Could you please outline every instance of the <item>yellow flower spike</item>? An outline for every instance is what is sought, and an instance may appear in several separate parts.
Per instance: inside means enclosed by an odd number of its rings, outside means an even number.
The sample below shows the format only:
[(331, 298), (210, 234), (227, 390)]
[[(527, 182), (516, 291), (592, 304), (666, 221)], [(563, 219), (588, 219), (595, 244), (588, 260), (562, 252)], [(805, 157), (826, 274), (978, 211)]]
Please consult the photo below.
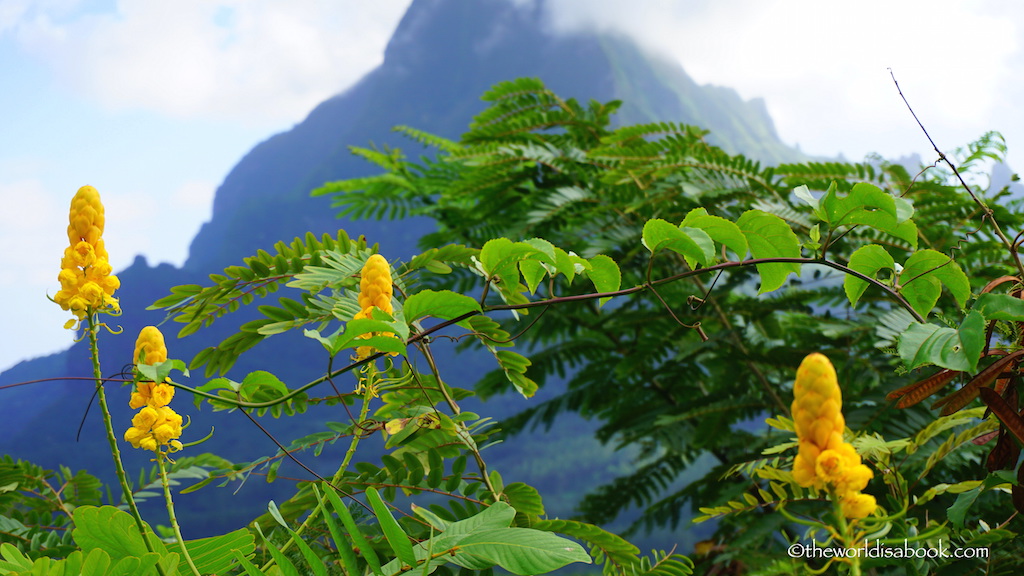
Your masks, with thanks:
[(828, 358), (818, 353), (812, 353), (804, 359), (797, 371), (792, 412), (800, 449), (793, 464), (793, 478), (800, 486), (820, 489), (828, 487), (834, 498), (838, 498), (844, 515), (849, 518), (863, 518), (874, 512), (875, 498), (859, 493), (873, 476), (872, 471), (865, 465), (852, 445), (844, 441), (845, 420), (841, 412), (842, 398), (835, 370)]
[[(394, 312), (392, 303), (393, 285), (389, 264), (384, 257), (378, 254), (369, 256), (361, 271), (360, 290), (358, 298), (361, 309), (352, 319), (372, 319), (372, 308), (377, 308), (389, 314)], [(356, 351), (356, 360), (362, 360), (376, 352), (374, 348), (367, 346), (359, 346)], [(394, 336), (393, 332), (379, 333), (385, 336)]]
[(371, 307), (376, 307), (390, 314), (394, 313), (391, 301), (393, 293), (393, 283), (388, 262), (379, 254), (374, 254), (369, 257), (362, 270), (361, 275), (359, 301), (360, 307), (363, 311)]
[[(168, 406), (174, 396), (175, 390), (171, 384), (163, 382), (157, 383), (142, 381), (136, 383), (136, 390), (131, 396), (129, 404), (131, 408), (142, 408), (132, 421), (133, 426), (125, 432), (125, 439), (135, 447), (158, 452), (165, 446), (171, 453), (180, 450), (184, 447), (178, 439), (182, 435), (183, 418)], [(167, 360), (167, 352), (163, 334), (154, 326), (147, 326), (141, 330), (136, 342), (133, 358), (134, 363), (158, 364)]]
[[(69, 212), (69, 225), (67, 231), (69, 245), (65, 250), (61, 262), (61, 271), (58, 277), (62, 288), (53, 299), (62, 309), (71, 311), (78, 320), (84, 320), (91, 314), (97, 312), (120, 313), (118, 302), (113, 296), (120, 283), (116, 276), (111, 275), (111, 269), (102, 236), (105, 220), (104, 209), (97, 190), (90, 186), (83, 186), (76, 194), (72, 200)], [(65, 327), (78, 329), (79, 321), (66, 322)]]

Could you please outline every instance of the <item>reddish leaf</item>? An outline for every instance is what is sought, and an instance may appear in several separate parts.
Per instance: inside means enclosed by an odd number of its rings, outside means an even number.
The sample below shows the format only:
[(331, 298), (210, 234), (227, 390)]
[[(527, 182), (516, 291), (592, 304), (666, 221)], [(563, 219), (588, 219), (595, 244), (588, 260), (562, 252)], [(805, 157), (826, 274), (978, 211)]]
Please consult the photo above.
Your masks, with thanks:
[(1024, 419), (1018, 413), (1016, 409), (1011, 407), (997, 392), (988, 388), (980, 388), (979, 393), (982, 400), (1005, 427), (1016, 439), (1019, 443), (1024, 444)]
[(1010, 381), (1010, 378), (999, 378), (993, 387), (996, 392), (1005, 397), (1010, 405), (1016, 405), (1017, 403), (1016, 389), (1015, 387), (1010, 390), (1012, 397), (1004, 394)]
[(973, 439), (972, 443), (980, 446), (988, 443), (994, 438), (1001, 433), (997, 430), (984, 434)]
[(995, 279), (991, 281), (981, 290), (981, 294), (989, 292), (999, 285), (1009, 282), (1020, 282), (1020, 279), (1014, 276), (1002, 276), (1002, 277)]
[(989, 472), (1010, 468), (1012, 464), (1016, 463), (1021, 451), (1021, 447), (1006, 433), (1005, 429), (1001, 429), (999, 433), (999, 437), (996, 443), (986, 459), (986, 467)]
[(948, 369), (944, 369), (925, 379), (909, 385), (900, 388), (891, 392), (886, 396), (887, 400), (891, 400), (900, 399), (895, 406), (900, 409), (909, 407), (917, 404), (940, 389), (962, 372)]
[(980, 389), (989, 387), (1007, 368), (1011, 363), (1015, 363), (1020, 356), (1024, 354), (1024, 350), (1018, 350), (1008, 354), (1002, 351), (993, 351), (992, 354), (1007, 354), (984, 369), (961, 389), (935, 402), (931, 408), (942, 407), (941, 415), (945, 416), (957, 412), (977, 397)]

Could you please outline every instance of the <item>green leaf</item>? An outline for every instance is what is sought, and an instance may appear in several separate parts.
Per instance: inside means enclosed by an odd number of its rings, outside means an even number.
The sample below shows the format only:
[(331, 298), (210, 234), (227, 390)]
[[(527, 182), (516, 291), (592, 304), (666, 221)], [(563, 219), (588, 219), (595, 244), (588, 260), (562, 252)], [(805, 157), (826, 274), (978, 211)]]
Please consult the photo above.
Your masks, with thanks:
[(176, 370), (181, 371), (186, 378), (189, 374), (188, 368), (182, 360), (170, 359), (156, 365), (138, 364), (137, 367), (140, 373), (147, 379), (154, 382), (163, 382), (170, 374), (172, 370)]
[(662, 249), (668, 249), (684, 256), (689, 261), (695, 261), (705, 266), (714, 259), (714, 244), (709, 234), (698, 228), (681, 228), (661, 219), (651, 219), (644, 224), (642, 235), (642, 243), (653, 255)]
[(264, 541), (267, 551), (269, 551), (279, 569), (282, 576), (299, 576), (299, 572), (296, 566), (290, 561), (288, 557), (269, 541), (263, 533), (258, 523), (253, 523), (254, 528)]
[[(801, 256), (799, 239), (787, 223), (779, 217), (760, 210), (749, 210), (742, 214), (736, 224), (744, 234), (751, 253), (754, 259), (771, 258), (797, 258)], [(796, 263), (765, 263), (756, 265), (761, 278), (760, 294), (776, 290), (783, 285), (789, 273), (800, 274), (800, 265)]]
[(938, 326), (933, 324), (914, 323), (899, 337), (898, 350), (901, 358), (909, 369), (928, 364), (932, 364), (953, 370), (975, 373), (985, 339), (985, 319), (980, 313), (973, 311), (966, 316), (959, 329)]
[(509, 527), (514, 520), (516, 512), (508, 503), (498, 501), (473, 516), (453, 523), (446, 529), (445, 534), (469, 534), (482, 530)]
[[(848, 267), (857, 272), (876, 279), (879, 271), (883, 269), (895, 270), (895, 262), (891, 255), (882, 247), (878, 245), (872, 244), (863, 246), (855, 251), (850, 258)], [(854, 276), (847, 274), (844, 279), (844, 289), (852, 307), (855, 307), (858, 300), (868, 286), (868, 282)]]
[(333, 488), (330, 486), (321, 485), (325, 495), (330, 502), (348, 532), (351, 539), (356, 548), (361, 551), (363, 557), (367, 562), (373, 572), (378, 576), (382, 576), (381, 566), (379, 558), (374, 550), (356, 524), (354, 519), (349, 511)]
[(966, 275), (957, 263), (948, 256), (935, 250), (926, 249), (914, 253), (908, 259), (899, 275), (900, 293), (920, 315), (927, 316), (938, 300), (941, 290), (940, 283), (944, 284), (962, 308), (971, 294), (970, 283)]
[[(462, 555), (460, 547), (461, 542), (470, 536), (483, 530), (496, 529), (507, 529), (514, 519), (516, 511), (504, 502), (496, 502), (473, 516), (449, 524), (432, 513), (414, 506), (414, 512), (429, 521), (434, 527), (447, 526), (441, 534), (430, 539), (419, 543), (413, 549), (418, 563), (427, 560), (428, 552), (434, 556), (429, 562), (419, 566), (411, 565), (396, 559), (383, 566), (382, 570), (385, 575), (397, 574), (403, 571), (403, 566), (415, 566), (416, 573), (430, 573), (438, 566), (450, 562), (470, 569), (483, 570), (494, 566), (495, 562), (473, 556)], [(453, 555), (444, 554), (445, 551), (456, 551)]]
[(292, 529), (285, 527), (292, 536), (294, 542), (305, 559), (307, 564), (315, 576), (327, 576), (327, 570), (324, 565), (324, 561), (319, 558), (313, 551), (309, 545), (297, 534)]
[[(235, 531), (222, 535), (189, 541), (185, 543), (192, 559), (196, 566), (202, 574), (225, 574), (234, 562), (232, 551), (238, 551), (246, 557), (251, 557), (255, 551), (255, 541), (251, 532), (244, 527)], [(192, 573), (186, 562), (179, 564), (178, 573), (183, 576), (187, 576)], [(179, 552), (180, 548), (177, 542), (166, 544), (169, 552)]]
[(969, 509), (977, 499), (981, 492), (981, 486), (959, 494), (955, 502), (947, 510), (947, 517), (953, 525), (959, 528), (963, 528), (966, 514)]
[(88, 553), (81, 567), (81, 576), (107, 576), (110, 563), (110, 556), (102, 549), (97, 548)]
[(314, 484), (311, 486), (318, 503), (320, 509), (325, 511), (323, 516), (342, 562), (345, 569), (348, 574), (359, 574), (357, 561), (350, 541), (344, 537), (334, 520), (333, 515), (329, 513), (324, 498), (317, 486)]
[(542, 280), (546, 277), (548, 273), (543, 263), (533, 260), (521, 260), (519, 264), (520, 271), (530, 293), (535, 293), (537, 288)]
[(449, 523), (427, 508), (412, 504), (411, 507), (414, 513), (425, 521), (436, 530), (443, 531), (447, 529)]
[(0, 556), (5, 560), (0, 562), (0, 569), (15, 571), (31, 570), (32, 566), (32, 560), (25, 556), (23, 553), (10, 543), (5, 542), (0, 544)]
[(706, 209), (702, 207), (691, 210), (686, 216), (680, 225), (682, 227), (698, 228), (706, 233), (715, 241), (725, 246), (737, 254), (738, 259), (742, 260), (747, 255), (748, 247), (746, 239), (739, 227), (734, 223), (724, 218), (708, 214)]
[(915, 224), (909, 220), (913, 213), (912, 204), (908, 201), (891, 195), (869, 183), (861, 182), (854, 185), (848, 194), (839, 197), (834, 183), (820, 202), (820, 208), (831, 228), (853, 225), (867, 225), (904, 240), (916, 248), (917, 242), (917, 229)]
[(409, 296), (402, 307), (407, 322), (411, 322), (427, 316), (435, 317), (449, 320), (471, 312), (480, 312), (480, 304), (471, 297), (448, 290), (439, 291), (429, 290), (424, 290)]
[(371, 486), (366, 489), (367, 498), (379, 522), (385, 537), (399, 560), (410, 566), (416, 566), (417, 562), (411, 543), (408, 537), (394, 518), (376, 489)]
[(516, 512), (527, 515), (538, 516), (544, 515), (545, 511), (541, 496), (537, 489), (522, 482), (514, 482), (504, 487), (502, 492)]
[(546, 573), (575, 562), (590, 563), (591, 559), (588, 553), (577, 543), (548, 532), (522, 528), (498, 528), (474, 532), (459, 542), (459, 552), (453, 561), (462, 566), (469, 558), (490, 565), (497, 565), (515, 574), (526, 575)]
[(266, 371), (255, 371), (250, 373), (243, 379), (239, 391), (243, 398), (250, 401), (262, 401), (277, 398), (285, 395), (289, 392), (286, 385), (281, 380), (271, 373)]
[(435, 274), (443, 275), (451, 273), (454, 270), (448, 264), (435, 260), (430, 260), (424, 265), (425, 269)]
[(233, 551), (235, 558), (249, 576), (264, 576), (266, 575), (262, 572), (243, 555), (238, 551)]
[(518, 282), (519, 276), (517, 269), (517, 265), (520, 260), (529, 257), (538, 258), (553, 264), (553, 257), (548, 256), (534, 246), (523, 242), (513, 242), (506, 238), (496, 238), (486, 242), (481, 250), (479, 259), (486, 274), (490, 276), (499, 276), (505, 281), (513, 285)]
[(525, 376), (527, 369), (531, 364), (530, 360), (524, 356), (515, 352), (506, 350), (496, 350), (494, 355), (505, 374), (508, 379), (525, 398), (531, 398), (538, 389), (537, 383)]
[(985, 293), (978, 297), (972, 307), (972, 310), (979, 312), (988, 320), (1011, 321), (1024, 321), (1024, 301), (1019, 298), (1003, 294)]
[[(408, 325), (401, 322), (380, 320), (377, 316), (388, 316), (384, 311), (374, 308), (372, 312), (374, 319), (362, 319), (352, 320), (347, 323), (343, 330), (332, 335), (328, 340), (332, 349), (356, 348), (363, 346), (368, 346), (384, 352), (406, 355), (406, 346), (404, 340), (408, 335)], [(399, 334), (402, 339), (391, 336), (385, 336), (386, 333)], [(379, 334), (363, 338), (361, 337), (379, 332)]]
[[(115, 563), (126, 557), (140, 557), (150, 552), (142, 538), (134, 519), (127, 513), (111, 506), (96, 507), (92, 506), (80, 506), (74, 510), (73, 515), (75, 526), (71, 536), (86, 555), (94, 549), (102, 549), (110, 555), (111, 562)], [(168, 555), (167, 549), (147, 526), (147, 535), (150, 545), (159, 556), (163, 557)]]
[(574, 253), (569, 253), (555, 246), (555, 259), (554, 266), (557, 272), (565, 275), (570, 285), (575, 275), (583, 271), (583, 266), (587, 261)]
[[(809, 205), (816, 216), (821, 220), (826, 221), (827, 217), (823, 210), (821, 209), (819, 199), (812, 194), (806, 185), (801, 185), (793, 189), (793, 193), (798, 199), (802, 200)], [(830, 190), (834, 187), (834, 183), (830, 186)]]
[[(621, 282), (621, 272), (618, 266), (612, 258), (602, 254), (598, 254), (587, 261), (591, 268), (586, 273), (598, 292), (613, 292), (619, 290)], [(610, 297), (600, 298), (600, 305), (602, 305), (610, 299)]]

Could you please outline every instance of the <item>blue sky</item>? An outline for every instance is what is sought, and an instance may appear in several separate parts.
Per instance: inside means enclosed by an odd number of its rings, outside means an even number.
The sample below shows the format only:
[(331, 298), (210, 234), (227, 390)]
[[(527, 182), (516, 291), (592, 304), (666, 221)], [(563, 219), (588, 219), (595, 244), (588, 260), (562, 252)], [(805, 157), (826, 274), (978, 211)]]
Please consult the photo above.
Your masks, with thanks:
[[(171, 2), (136, 0), (0, 0), (0, 201), (5, 208), (0, 213), (0, 297), (6, 305), (0, 320), (0, 369), (68, 346), (73, 334), (60, 328), (68, 315), (45, 299), (57, 289), (56, 277), (70, 198), (84, 183), (98, 187), (107, 208), (106, 240), (116, 270), (125, 267), (140, 253), (151, 262), (183, 263), (190, 239), (210, 214), (214, 190), (235, 163), (258, 142), (299, 122), (319, 102), (345, 89), (382, 61), (385, 44), (411, 0), (362, 1), (182, 0)], [(593, 27), (631, 35), (651, 49), (679, 62), (697, 82), (733, 87), (745, 98), (764, 97), (783, 140), (810, 153), (859, 159), (873, 150), (891, 158), (913, 153), (931, 159), (929, 146), (899, 100), (886, 69), (892, 66), (906, 94), (940, 145), (948, 150), (994, 128), (1009, 140), (1011, 166), (1024, 167), (1024, 52), (1024, 8), (1012, 0), (937, 0), (837, 2), (818, 0), (551, 0), (549, 17), (556, 34)]]

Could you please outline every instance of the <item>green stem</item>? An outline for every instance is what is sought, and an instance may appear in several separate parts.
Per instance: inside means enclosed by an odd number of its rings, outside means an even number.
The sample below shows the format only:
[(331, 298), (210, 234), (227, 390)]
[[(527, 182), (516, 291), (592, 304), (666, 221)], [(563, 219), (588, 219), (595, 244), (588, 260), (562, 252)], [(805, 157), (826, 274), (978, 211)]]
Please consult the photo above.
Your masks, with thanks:
[[(359, 378), (366, 385), (363, 397), (363, 403), (356, 425), (367, 419), (370, 402), (373, 396), (372, 382), (376, 375), (376, 365), (374, 361), (366, 365), (366, 373)], [(338, 484), (355, 453), (360, 440), (360, 435), (357, 431), (357, 427), (354, 427), (350, 445), (339, 468), (330, 481), (331, 486)], [(295, 541), (316, 518), (320, 514), (322, 506), (318, 503), (299, 527), (291, 533), (287, 542), (280, 548), (280, 552), (285, 552), (293, 545)], [(275, 563), (272, 558), (260, 569), (264, 572)]]
[[(146, 547), (149, 552), (155, 552), (147, 536), (147, 530), (137, 506), (127, 479), (112, 422), (111, 416), (105, 396), (103, 381), (99, 358), (98, 337), (99, 324), (97, 323), (95, 314), (90, 311), (87, 317), (87, 328), (90, 345), (90, 352), (96, 386), (96, 393), (105, 426), (106, 434), (124, 499), (128, 506)], [(161, 566), (157, 563), (157, 569), (161, 576), (166, 576)]]
[[(838, 530), (842, 537), (841, 545), (848, 549), (853, 547), (857, 544), (853, 541), (851, 530), (852, 526), (848, 521), (842, 511), (839, 497), (830, 490), (830, 497), (833, 503), (833, 513), (836, 519)], [(850, 572), (851, 576), (861, 576), (860, 557), (858, 553), (847, 556), (850, 563)]]
[[(469, 428), (463, 420), (458, 423), (459, 429), (459, 435), (465, 445), (473, 454), (481, 475), (482, 480), (496, 502), (500, 501), (502, 495), (495, 487), (488, 472), (487, 466), (480, 452), (473, 441)], [(440, 391), (454, 414), (461, 414), (461, 409), (447, 391), (446, 386), (442, 380), (428, 343), (424, 340), (416, 344), (426, 359)], [(410, 365), (414, 378), (419, 379)]]
[(165, 462), (166, 455), (162, 452), (158, 452), (157, 457), (157, 462), (164, 491), (165, 500), (167, 505), (169, 519), (177, 541), (179, 544), (183, 557), (195, 576), (201, 576), (191, 557), (181, 533), (174, 509), (168, 476), (166, 471)]

